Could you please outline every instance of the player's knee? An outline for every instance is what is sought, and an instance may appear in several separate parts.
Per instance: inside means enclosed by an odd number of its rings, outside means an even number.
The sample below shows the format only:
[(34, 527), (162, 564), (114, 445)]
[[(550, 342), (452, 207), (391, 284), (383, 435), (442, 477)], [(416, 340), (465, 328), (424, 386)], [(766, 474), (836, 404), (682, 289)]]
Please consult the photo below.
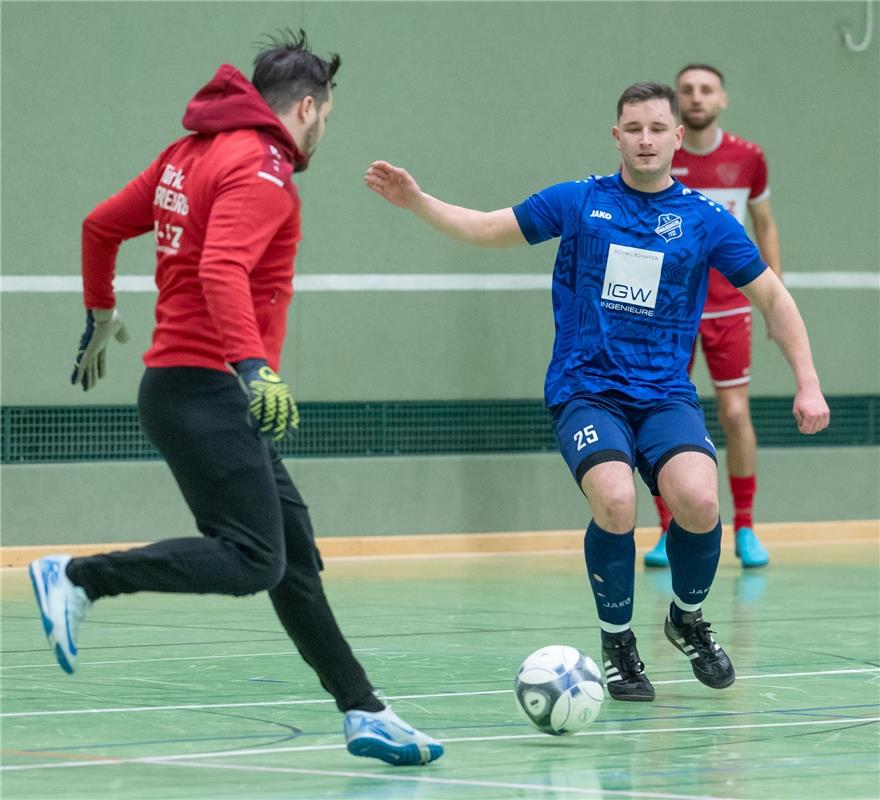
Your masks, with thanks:
[(731, 398), (719, 403), (718, 408), (718, 416), (719, 422), (725, 431), (735, 431), (748, 430), (751, 426), (751, 420), (748, 396)]
[(679, 509), (675, 513), (676, 520), (687, 530), (698, 532), (710, 530), (715, 526), (719, 516), (719, 505), (717, 493), (703, 487), (694, 487), (680, 498)]
[(240, 574), (236, 594), (245, 595), (271, 590), (284, 578), (286, 563), (274, 553), (266, 551), (248, 550), (242, 554), (246, 567)]
[(620, 486), (606, 487), (601, 494), (590, 498), (593, 515), (598, 525), (605, 530), (613, 532), (626, 532), (633, 528), (635, 521), (635, 487), (627, 483)]
[(266, 590), (271, 590), (283, 580), (286, 572), (286, 563), (282, 560), (274, 559), (271, 565), (267, 567), (263, 576), (266, 584), (265, 587)]

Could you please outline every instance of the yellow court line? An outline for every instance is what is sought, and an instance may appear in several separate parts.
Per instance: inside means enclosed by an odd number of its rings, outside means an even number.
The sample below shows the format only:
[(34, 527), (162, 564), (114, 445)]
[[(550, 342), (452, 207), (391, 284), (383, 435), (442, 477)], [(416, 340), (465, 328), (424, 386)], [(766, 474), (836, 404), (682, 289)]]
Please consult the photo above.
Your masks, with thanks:
[[(438, 555), (580, 550), (583, 545), (584, 529), (572, 530), (493, 533), (432, 534), (386, 536), (321, 537), (317, 542), (324, 558), (372, 556)], [(824, 544), (863, 542), (880, 544), (880, 520), (846, 520), (836, 521), (761, 524), (755, 527), (763, 541), (769, 545)], [(60, 551), (77, 557), (142, 546), (148, 542), (130, 543), (56, 544), (0, 547), (0, 567), (24, 567), (33, 559)], [(656, 544), (657, 527), (636, 528), (636, 547), (647, 548)]]

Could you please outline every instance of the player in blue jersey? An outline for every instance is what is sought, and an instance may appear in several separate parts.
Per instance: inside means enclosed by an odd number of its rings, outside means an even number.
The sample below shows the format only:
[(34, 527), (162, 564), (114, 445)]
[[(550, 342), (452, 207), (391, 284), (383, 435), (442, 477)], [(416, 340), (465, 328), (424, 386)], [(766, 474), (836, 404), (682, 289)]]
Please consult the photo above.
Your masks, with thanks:
[(561, 452), (593, 511), (584, 541), (586, 566), (600, 621), (604, 668), (610, 696), (620, 700), (653, 700), (655, 691), (644, 671), (631, 627), (634, 579), (635, 468), (654, 495), (662, 493), (674, 515), (666, 538), (674, 594), (663, 629), (670, 642), (687, 657), (698, 680), (719, 690), (732, 684), (736, 674), (728, 656), (715, 641), (701, 610), (717, 570), (721, 537), (715, 452), (687, 369), (706, 294), (709, 264), (722, 272), (765, 316), (769, 330), (791, 366), (796, 384), (793, 412), (800, 432), (812, 435), (828, 426), (829, 413), (813, 363), (806, 329), (792, 297), (764, 262), (742, 226), (721, 206), (670, 177), (671, 160), (682, 141), (674, 89), (660, 84), (640, 83), (627, 88), (617, 104), (617, 123), (611, 130), (623, 163), (618, 174), (553, 185), (511, 208), (484, 212), (452, 205), (424, 193), (407, 171), (379, 160), (366, 171), (366, 185), (395, 205), (409, 210), (446, 235), (475, 245), (502, 247), (560, 238), (551, 288), (557, 333), (545, 383), (545, 401), (553, 420)]

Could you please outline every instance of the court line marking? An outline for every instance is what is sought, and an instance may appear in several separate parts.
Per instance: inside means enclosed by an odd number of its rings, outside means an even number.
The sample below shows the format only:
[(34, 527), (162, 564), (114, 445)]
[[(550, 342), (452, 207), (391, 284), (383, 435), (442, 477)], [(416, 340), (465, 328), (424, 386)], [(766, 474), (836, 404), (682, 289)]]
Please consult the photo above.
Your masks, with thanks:
[[(292, 747), (261, 748), (156, 756), (148, 756), (135, 758), (52, 762), (0, 766), (0, 772), (27, 771), (39, 769), (159, 763), (260, 755), (287, 754), (301, 752), (328, 751), (344, 749), (346, 744), (333, 744)], [(750, 730), (793, 727), (835, 725), (848, 725), (880, 722), (880, 716), (874, 717), (854, 717), (762, 723), (748, 723), (729, 725), (717, 725), (611, 730), (588, 730), (573, 734), (574, 737), (647, 735), (719, 731)], [(548, 734), (538, 733), (445, 738), (443, 744), (546, 739)]]
[(586, 787), (559, 787), (540, 784), (520, 783), (466, 779), (435, 778), (426, 776), (392, 775), (377, 773), (365, 773), (352, 771), (262, 767), (220, 763), (192, 763), (184, 761), (170, 762), (159, 761), (164, 765), (206, 769), (223, 769), (237, 771), (312, 775), (322, 777), (335, 777), (435, 784), (453, 786), (463, 786), (499, 789), (538, 790), (542, 793), (573, 794), (588, 797), (619, 797), (642, 798), (657, 800), (732, 800), (732, 799), (706, 795), (687, 795), (656, 792), (597, 789)]
[[(220, 709), (225, 708), (260, 707), (327, 704), (334, 702), (331, 698), (297, 700), (259, 701), (236, 703), (212, 704), (190, 704), (158, 706), (125, 707), (12, 712), (1, 712), (0, 718), (13, 718), (118, 713), (132, 713), (162, 711)], [(880, 672), (880, 667), (867, 668), (747, 675), (737, 675), (737, 681), (828, 675), (857, 674)], [(486, 696), (511, 693), (512, 689), (461, 692), (446, 692), (422, 694), (387, 696), (389, 701)], [(697, 682), (694, 677), (679, 679), (657, 680), (651, 681), (655, 685), (670, 685)], [(252, 654), (256, 656), (268, 654)]]
[[(141, 659), (107, 660), (90, 662), (88, 667), (137, 663), (150, 663), (157, 662), (199, 660), (224, 659), (259, 657), (290, 656), (295, 654), (293, 650), (275, 652), (195, 656), (166, 657), (151, 659)], [(58, 668), (57, 663), (51, 664), (43, 664), (7, 665), (0, 666), (0, 671), (53, 667)]]
[[(295, 282), (296, 292), (362, 292), (366, 291), (403, 292), (468, 291), (548, 291), (551, 287), (551, 272), (537, 273), (374, 273), (354, 274), (334, 273), (296, 276)], [(880, 273), (868, 271), (785, 271), (784, 284), (792, 288), (805, 289), (880, 289)], [(0, 279), (0, 293), (81, 293), (83, 289), (81, 275), (2, 275)], [(114, 285), (116, 293), (156, 293), (155, 278), (152, 274), (116, 275)]]

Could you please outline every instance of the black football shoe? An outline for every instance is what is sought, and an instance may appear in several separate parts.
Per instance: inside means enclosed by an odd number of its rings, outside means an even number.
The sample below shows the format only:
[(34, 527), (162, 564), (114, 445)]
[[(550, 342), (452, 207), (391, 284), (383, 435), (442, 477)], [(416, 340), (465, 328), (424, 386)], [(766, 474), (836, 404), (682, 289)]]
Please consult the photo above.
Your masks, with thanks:
[(664, 631), (667, 638), (676, 648), (688, 657), (694, 674), (700, 682), (712, 688), (723, 689), (733, 684), (735, 680), (735, 671), (727, 654), (714, 640), (709, 623), (703, 620), (701, 609), (694, 612), (682, 612), (682, 626), (675, 626), (667, 615)]
[(644, 665), (640, 659), (636, 646), (636, 638), (630, 629), (619, 634), (602, 633), (602, 655), (607, 689), (613, 699), (625, 701), (653, 701), (655, 697), (654, 687), (644, 673)]

